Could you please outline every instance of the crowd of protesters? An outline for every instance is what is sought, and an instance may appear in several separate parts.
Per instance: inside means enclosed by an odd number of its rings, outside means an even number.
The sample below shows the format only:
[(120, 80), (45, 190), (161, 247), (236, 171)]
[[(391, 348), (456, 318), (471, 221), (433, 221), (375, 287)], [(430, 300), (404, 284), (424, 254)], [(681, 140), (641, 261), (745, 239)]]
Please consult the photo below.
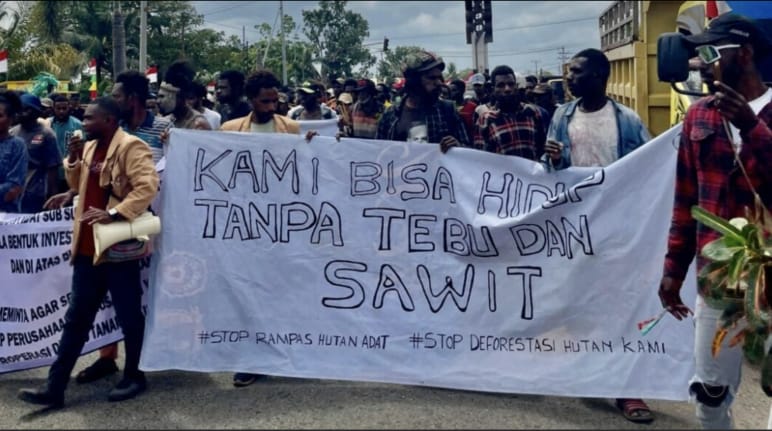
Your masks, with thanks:
[[(368, 78), (344, 77), (305, 81), (294, 87), (283, 86), (271, 71), (257, 70), (247, 74), (233, 69), (219, 73), (213, 94), (195, 79), (195, 68), (183, 60), (170, 65), (156, 93), (141, 73), (132, 70), (118, 75), (110, 94), (113, 105), (100, 98), (84, 112), (75, 99), (53, 93), (43, 100), (29, 93), (0, 92), (0, 211), (31, 213), (68, 204), (91, 186), (71, 187), (65, 179), (65, 170), (81, 156), (71, 154), (84, 141), (117, 131), (94, 127), (94, 118), (103, 117), (120, 132), (146, 143), (154, 163), (163, 158), (169, 128), (233, 131), (251, 133), (300, 133), (299, 120), (337, 120), (338, 139), (353, 138), (437, 144), (442, 153), (456, 146), (529, 159), (552, 171), (575, 166), (605, 167), (652, 139), (636, 112), (606, 96), (611, 64), (604, 53), (596, 49), (585, 49), (574, 55), (569, 65), (566, 83), (574, 99), (558, 105), (551, 86), (533, 76), (519, 77), (509, 64), (474, 73), (465, 80), (446, 77), (443, 58), (425, 50), (408, 55), (400, 78), (378, 83)], [(733, 141), (746, 159), (755, 158), (749, 166), (756, 189), (768, 191), (770, 166), (770, 102), (772, 91), (762, 84), (754, 67), (758, 58), (772, 51), (751, 22), (731, 14), (718, 19), (703, 39), (693, 38), (694, 45), (723, 42), (720, 48), (733, 55), (721, 56), (721, 66), (735, 74), (718, 86), (712, 104), (699, 104), (700, 113), (690, 111), (684, 129), (708, 124), (692, 118), (696, 116), (725, 116), (736, 130)], [(688, 311), (677, 293), (686, 268), (695, 254), (695, 228), (686, 204), (677, 207), (670, 242), (670, 254), (660, 294), (664, 305), (680, 319)], [(711, 389), (735, 389), (739, 382), (726, 380), (718, 372), (698, 377), (709, 380), (696, 393), (702, 425), (729, 426), (727, 410), (732, 398), (712, 396)], [(21, 392), (20, 398), (38, 404), (61, 405), (67, 380), (82, 342), (67, 338), (71, 344), (66, 365), (59, 358), (46, 388)], [(690, 153), (698, 150), (694, 131), (684, 137), (679, 158), (677, 198), (694, 203), (700, 167), (689, 165), (698, 159)], [(144, 375), (135, 367), (142, 336), (138, 339), (135, 309), (123, 313), (134, 313), (131, 347), (127, 346), (126, 380), (110, 395), (113, 401), (132, 398), (145, 389)], [(117, 346), (103, 347), (98, 361), (76, 376), (79, 383), (92, 382), (117, 371)], [(649, 423), (654, 416), (641, 399), (617, 399), (615, 403), (628, 420)], [(262, 376), (238, 372), (233, 379), (234, 386), (248, 386)], [(96, 213), (91, 216), (109, 222), (107, 215)], [(73, 245), (79, 255), (93, 253)], [(721, 134), (726, 130), (715, 125), (713, 132)], [(72, 336), (66, 328), (62, 339)]]

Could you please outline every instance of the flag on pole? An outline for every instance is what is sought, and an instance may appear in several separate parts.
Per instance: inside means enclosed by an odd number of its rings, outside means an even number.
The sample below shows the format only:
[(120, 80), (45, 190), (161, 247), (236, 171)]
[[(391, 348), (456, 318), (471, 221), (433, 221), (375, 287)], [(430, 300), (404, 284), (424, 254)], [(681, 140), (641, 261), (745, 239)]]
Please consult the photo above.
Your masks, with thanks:
[(667, 312), (667, 309), (663, 308), (663, 310), (656, 316), (652, 318), (641, 321), (637, 323), (638, 329), (643, 337), (646, 335), (660, 322)]
[(0, 73), (7, 73), (8, 71), (8, 51), (6, 50), (0, 50)]
[(97, 86), (96, 75), (92, 75), (91, 78), (91, 84), (89, 88), (90, 94), (90, 98), (92, 101), (96, 99), (98, 90), (97, 91)]
[(158, 81), (158, 71), (156, 66), (151, 66), (145, 71), (147, 79), (148, 77), (149, 83), (157, 83)]
[(98, 92), (97, 79), (96, 73), (97, 73), (96, 59), (92, 58), (89, 63), (90, 85), (89, 89), (90, 93), (90, 100), (94, 101), (97, 97)]

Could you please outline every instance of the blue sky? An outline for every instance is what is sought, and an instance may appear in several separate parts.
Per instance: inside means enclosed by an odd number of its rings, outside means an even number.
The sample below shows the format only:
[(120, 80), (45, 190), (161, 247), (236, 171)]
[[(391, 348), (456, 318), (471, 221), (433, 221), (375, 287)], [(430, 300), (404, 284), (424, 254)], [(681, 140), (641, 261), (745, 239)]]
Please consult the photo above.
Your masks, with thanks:
[[(600, 48), (598, 17), (613, 1), (591, 1), (577, 2), (555, 1), (492, 1), (494, 42), (488, 45), (490, 69), (503, 63), (522, 73), (532, 73), (536, 67), (558, 73), (559, 51), (562, 46), (569, 56), (585, 48)], [(459, 70), (473, 67), (471, 46), (466, 44), (464, 1), (349, 1), (349, 9), (362, 15), (370, 24), (370, 35), (365, 42), (378, 59), (384, 37), (388, 37), (390, 49), (402, 45), (416, 45), (434, 51), (443, 57), (446, 63), (454, 62)], [(279, 1), (192, 1), (198, 12), (204, 15), (204, 26), (242, 37), (242, 27), (245, 28), (246, 40), (251, 43), (259, 38), (254, 26), (266, 22), (273, 25), (278, 15)], [(284, 1), (284, 13), (292, 16), (302, 27), (302, 10), (313, 9), (319, 4), (315, 1)]]

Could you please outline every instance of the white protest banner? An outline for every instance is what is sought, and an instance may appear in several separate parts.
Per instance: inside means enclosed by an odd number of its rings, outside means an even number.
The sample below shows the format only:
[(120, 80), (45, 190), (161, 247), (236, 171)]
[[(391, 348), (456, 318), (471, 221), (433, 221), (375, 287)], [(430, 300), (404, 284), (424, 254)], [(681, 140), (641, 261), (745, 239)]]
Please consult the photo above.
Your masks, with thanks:
[(321, 136), (335, 137), (338, 130), (338, 118), (326, 120), (302, 120), (298, 121), (300, 128), (301, 135), (305, 136), (308, 131), (313, 130), (317, 131), (320, 137)]
[[(693, 325), (668, 317), (644, 337), (635, 325), (662, 310), (657, 294), (671, 213), (678, 129), (672, 130), (606, 169), (574, 168), (552, 173), (528, 160), (456, 147), (443, 156), (436, 145), (348, 139), (344, 144), (319, 136), (307, 145), (302, 137), (276, 134), (221, 134), (173, 129), (160, 206), (165, 219), (151, 270), (146, 334), (140, 366), (144, 370), (239, 371), (298, 377), (388, 382), (485, 391), (574, 396), (687, 400), (687, 383), (692, 374)], [(694, 301), (695, 283), (691, 277), (682, 290), (687, 303)]]
[[(69, 262), (73, 222), (73, 207), (27, 215), (3, 214), (0, 218), (0, 373), (22, 370), (50, 365), (55, 358), (64, 322), (64, 318), (70, 299), (72, 268)], [(101, 306), (82, 352), (86, 353), (123, 338), (108, 294)], [(149, 265), (149, 258), (140, 263), (145, 268)], [(143, 277), (143, 285), (147, 287), (147, 278)]]

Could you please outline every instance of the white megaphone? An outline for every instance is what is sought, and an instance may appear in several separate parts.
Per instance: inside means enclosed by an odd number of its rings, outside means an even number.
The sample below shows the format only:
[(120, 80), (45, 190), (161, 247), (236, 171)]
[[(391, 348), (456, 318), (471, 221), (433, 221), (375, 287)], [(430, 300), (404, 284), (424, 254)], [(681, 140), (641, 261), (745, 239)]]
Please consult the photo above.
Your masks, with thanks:
[(111, 246), (119, 242), (134, 239), (144, 242), (149, 241), (149, 236), (154, 235), (159, 233), (161, 229), (160, 217), (153, 215), (150, 211), (146, 211), (131, 221), (117, 221), (107, 224), (94, 223), (93, 228), (93, 233), (95, 249), (95, 261), (98, 260), (100, 255)]

